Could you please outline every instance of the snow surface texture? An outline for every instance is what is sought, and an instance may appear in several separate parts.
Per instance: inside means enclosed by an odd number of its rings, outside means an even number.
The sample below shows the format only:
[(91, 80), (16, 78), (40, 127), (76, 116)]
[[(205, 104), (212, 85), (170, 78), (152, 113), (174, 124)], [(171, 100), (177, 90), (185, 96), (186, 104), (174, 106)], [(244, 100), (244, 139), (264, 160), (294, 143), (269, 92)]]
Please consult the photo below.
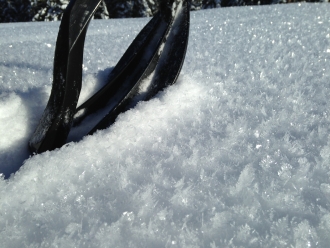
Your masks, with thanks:
[[(23, 164), (19, 171), (8, 179), (0, 178), (0, 233), (1, 247), (320, 247), (328, 247), (330, 243), (330, 71), (330, 4), (292, 4), (284, 5), (217, 9), (192, 13), (190, 40), (186, 60), (178, 82), (147, 102), (142, 102), (133, 109), (119, 116), (115, 124), (107, 129), (57, 150), (28, 158), (27, 142), (35, 128), (47, 102), (51, 87), (53, 53), (59, 23), (25, 23), (0, 25), (0, 170), (7, 175)], [(92, 21), (87, 36), (85, 54), (83, 88), (81, 98), (85, 99), (102, 85), (107, 74), (148, 19), (113, 20)]]

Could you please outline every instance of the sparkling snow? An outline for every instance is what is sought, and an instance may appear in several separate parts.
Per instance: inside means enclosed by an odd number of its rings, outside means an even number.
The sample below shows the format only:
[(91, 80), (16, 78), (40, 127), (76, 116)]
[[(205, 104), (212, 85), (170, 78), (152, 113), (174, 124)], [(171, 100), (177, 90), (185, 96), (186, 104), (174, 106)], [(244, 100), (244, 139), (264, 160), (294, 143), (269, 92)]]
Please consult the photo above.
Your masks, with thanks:
[[(50, 94), (52, 78), (52, 62), (59, 22), (0, 24), (0, 172), (7, 177), (14, 172), (9, 179), (0, 178), (0, 233), (1, 247), (329, 247), (330, 241), (330, 4), (298, 4), (216, 9), (192, 13), (190, 39), (186, 60), (177, 84), (169, 87), (148, 102), (141, 102), (133, 109), (119, 116), (115, 124), (109, 128), (58, 149), (29, 158), (27, 143), (39, 120)], [(81, 101), (97, 90), (104, 82), (107, 74), (148, 19), (92, 21), (87, 34), (85, 54), (83, 87)]]

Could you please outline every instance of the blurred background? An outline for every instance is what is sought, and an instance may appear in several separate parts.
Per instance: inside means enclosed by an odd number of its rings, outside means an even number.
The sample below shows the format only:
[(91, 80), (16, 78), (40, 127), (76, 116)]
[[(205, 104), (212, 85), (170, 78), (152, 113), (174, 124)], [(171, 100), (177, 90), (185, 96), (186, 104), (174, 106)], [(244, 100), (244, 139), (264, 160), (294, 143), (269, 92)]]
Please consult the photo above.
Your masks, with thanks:
[[(69, 2), (69, 0), (0, 0), (0, 23), (11, 22), (49, 21), (54, 21), (61, 20), (62, 14)], [(141, 17), (148, 17), (153, 15), (158, 10), (159, 2), (161, 0), (102, 0), (102, 2), (94, 17), (96, 19), (122, 18)], [(191, 10), (195, 10), (211, 8), (229, 7), (236, 6), (256, 5), (279, 4), (295, 2), (305, 2), (307, 1), (293, 0), (192, 0)], [(329, 2), (329, 0), (309, 0), (306, 2)]]

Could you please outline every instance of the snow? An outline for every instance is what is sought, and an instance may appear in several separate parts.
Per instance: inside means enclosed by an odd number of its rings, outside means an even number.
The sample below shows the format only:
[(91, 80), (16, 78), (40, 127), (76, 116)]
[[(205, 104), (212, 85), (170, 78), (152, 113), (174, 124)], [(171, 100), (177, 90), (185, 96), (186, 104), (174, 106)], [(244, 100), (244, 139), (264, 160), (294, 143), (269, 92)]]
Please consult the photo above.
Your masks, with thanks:
[[(150, 101), (140, 103), (134, 108), (119, 116), (114, 125), (76, 142), (71, 142), (60, 149), (29, 157), (27, 143), (41, 116), (50, 94), (52, 77), (52, 62), (59, 22), (0, 24), (0, 171), (7, 176), (19, 169), (7, 179), (0, 178), (0, 233), (1, 247), (327, 247), (330, 242), (330, 102), (330, 4), (298, 4), (216, 9), (191, 13), (190, 37), (186, 60), (177, 83), (161, 92)], [(107, 74), (148, 19), (93, 20), (87, 34), (81, 102), (103, 85)]]

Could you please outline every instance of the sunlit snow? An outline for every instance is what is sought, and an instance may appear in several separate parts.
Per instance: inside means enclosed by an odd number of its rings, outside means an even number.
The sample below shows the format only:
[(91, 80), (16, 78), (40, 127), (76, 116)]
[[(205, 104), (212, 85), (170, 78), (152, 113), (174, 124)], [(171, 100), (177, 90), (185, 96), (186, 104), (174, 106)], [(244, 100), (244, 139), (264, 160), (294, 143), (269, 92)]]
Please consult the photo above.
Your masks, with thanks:
[[(109, 128), (53, 151), (29, 157), (27, 144), (43, 112), (51, 90), (53, 57), (59, 22), (0, 24), (0, 172), (10, 179), (0, 178), (0, 247), (329, 247), (330, 239), (330, 4), (319, 4), (297, 4), (256, 7), (227, 8), (192, 12), (189, 44), (185, 63), (177, 83), (161, 92), (150, 101), (140, 103), (134, 108), (119, 116), (115, 124)], [(84, 76), (80, 103), (102, 86), (109, 72), (148, 19), (93, 20), (87, 34), (84, 63)]]

